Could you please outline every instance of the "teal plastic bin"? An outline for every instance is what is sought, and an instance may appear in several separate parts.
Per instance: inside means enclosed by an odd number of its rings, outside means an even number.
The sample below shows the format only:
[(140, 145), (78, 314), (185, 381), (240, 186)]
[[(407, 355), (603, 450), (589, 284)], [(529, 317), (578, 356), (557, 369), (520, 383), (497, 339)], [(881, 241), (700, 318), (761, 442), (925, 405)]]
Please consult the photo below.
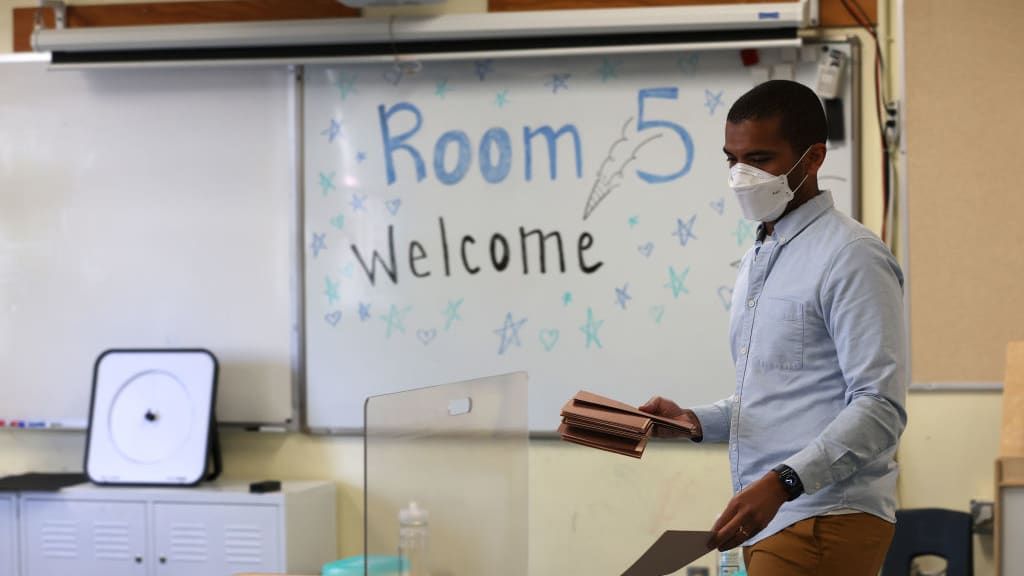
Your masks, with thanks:
[(367, 557), (361, 556), (350, 557), (325, 564), (322, 569), (321, 576), (400, 576), (402, 572), (402, 560), (397, 556), (372, 556)]

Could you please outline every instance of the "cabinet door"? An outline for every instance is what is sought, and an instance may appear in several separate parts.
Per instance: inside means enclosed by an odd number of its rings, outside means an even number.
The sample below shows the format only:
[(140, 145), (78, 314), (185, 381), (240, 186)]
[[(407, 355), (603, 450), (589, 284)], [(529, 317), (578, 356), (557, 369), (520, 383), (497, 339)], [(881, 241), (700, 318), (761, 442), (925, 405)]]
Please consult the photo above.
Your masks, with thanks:
[(1002, 495), (1002, 509), (1000, 513), (1001, 524), (1000, 531), (1000, 548), (1002, 557), (1001, 561), (1002, 573), (1008, 575), (1019, 574), (1024, 566), (1024, 549), (1021, 545), (1024, 540), (1024, 487), (1016, 486), (1005, 486), (1000, 488)]
[(5, 495), (0, 497), (0, 576), (18, 576), (17, 568), (18, 564), (16, 531), (17, 521), (17, 513), (13, 496)]
[(25, 498), (22, 509), (22, 576), (51, 576), (63, 574), (93, 574), (107, 576), (145, 576), (147, 562), (145, 546), (145, 505), (141, 502), (112, 502), (59, 499), (37, 499)]
[(155, 503), (154, 508), (154, 537), (158, 576), (169, 576), (185, 574), (192, 576), (217, 576), (247, 572), (282, 572), (279, 507), (271, 505), (242, 505)]

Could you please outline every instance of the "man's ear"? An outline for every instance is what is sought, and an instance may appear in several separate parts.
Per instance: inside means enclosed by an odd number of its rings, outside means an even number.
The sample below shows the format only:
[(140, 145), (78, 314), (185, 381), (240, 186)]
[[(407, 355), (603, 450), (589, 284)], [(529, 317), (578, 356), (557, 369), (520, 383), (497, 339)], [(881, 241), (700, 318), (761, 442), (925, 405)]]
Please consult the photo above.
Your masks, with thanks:
[(825, 143), (815, 143), (810, 148), (805, 156), (804, 162), (808, 176), (816, 176), (825, 160), (827, 149)]

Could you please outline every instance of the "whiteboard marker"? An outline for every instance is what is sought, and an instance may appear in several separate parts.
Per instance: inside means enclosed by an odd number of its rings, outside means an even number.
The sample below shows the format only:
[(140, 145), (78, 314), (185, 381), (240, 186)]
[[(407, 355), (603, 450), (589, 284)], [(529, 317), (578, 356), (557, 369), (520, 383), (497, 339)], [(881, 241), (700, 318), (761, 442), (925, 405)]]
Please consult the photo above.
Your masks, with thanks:
[(48, 421), (47, 428), (52, 429), (81, 429), (83, 430), (87, 428), (87, 422), (83, 420), (66, 420), (62, 421), (58, 420)]

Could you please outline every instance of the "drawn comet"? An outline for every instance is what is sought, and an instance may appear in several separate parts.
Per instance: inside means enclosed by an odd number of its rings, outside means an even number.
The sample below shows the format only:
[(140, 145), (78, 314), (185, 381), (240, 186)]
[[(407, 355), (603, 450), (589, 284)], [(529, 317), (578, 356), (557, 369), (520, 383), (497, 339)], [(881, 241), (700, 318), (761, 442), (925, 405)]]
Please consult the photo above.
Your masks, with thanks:
[(651, 136), (637, 143), (626, 135), (630, 125), (634, 118), (630, 116), (623, 125), (620, 137), (612, 143), (607, 156), (599, 168), (597, 176), (585, 206), (583, 216), (584, 220), (588, 219), (602, 201), (621, 185), (626, 167), (639, 158), (637, 154), (643, 147), (662, 136), (661, 134)]

